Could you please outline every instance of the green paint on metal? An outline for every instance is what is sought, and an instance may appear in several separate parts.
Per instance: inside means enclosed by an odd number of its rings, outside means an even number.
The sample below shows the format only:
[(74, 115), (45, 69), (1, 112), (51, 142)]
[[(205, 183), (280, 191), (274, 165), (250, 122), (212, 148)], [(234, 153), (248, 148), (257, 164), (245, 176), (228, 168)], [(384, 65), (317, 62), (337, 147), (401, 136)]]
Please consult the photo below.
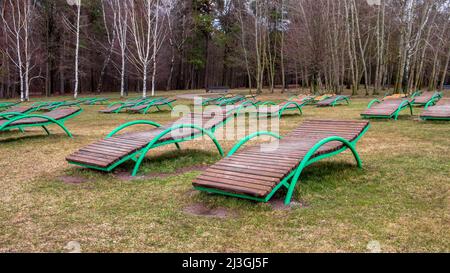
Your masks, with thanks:
[(371, 101), (368, 105), (367, 109), (370, 109), (373, 105), (373, 104), (377, 103), (381, 103), (381, 101), (377, 99), (375, 99)]
[(266, 131), (259, 131), (261, 132), (256, 132), (247, 136), (239, 141), (230, 151), (227, 156), (228, 157), (232, 156), (235, 153), (246, 143), (254, 138), (261, 136), (271, 136), (278, 139), (282, 139), (280, 138), (282, 137), (275, 133)]
[(175, 130), (186, 128), (195, 129), (200, 131), (202, 135), (206, 134), (210, 137), (216, 146), (221, 156), (225, 155), (221, 146), (213, 134), (213, 133), (197, 125), (193, 124), (180, 124), (167, 129), (162, 132), (151, 141), (145, 148), (140, 151), (140, 156), (138, 160), (137, 161), (132, 173), (132, 176), (136, 176), (137, 173), (141, 164), (149, 150), (154, 149), (155, 145), (161, 138)]
[[(48, 125), (55, 124), (59, 126), (70, 138), (74, 138), (73, 137), (69, 130), (65, 127), (64, 122), (64, 121), (77, 115), (81, 113), (83, 111), (81, 110), (65, 118), (60, 120), (56, 120), (50, 117), (42, 115), (21, 115), (10, 119), (6, 122), (1, 125), (0, 126), (0, 131), (4, 131), (14, 129), (22, 129), (26, 127), (43, 127)], [(38, 118), (43, 119), (48, 121), (44, 122), (43, 122), (31, 124), (25, 124), (13, 125), (13, 123), (23, 119), (27, 119), (29, 118)]]
[(107, 135), (106, 139), (107, 139), (115, 135), (119, 132), (129, 127), (137, 125), (150, 125), (158, 128), (162, 126), (161, 124), (152, 121), (146, 120), (138, 120), (130, 122), (121, 125), (113, 130), (110, 134)]
[[(292, 195), (299, 178), (305, 168), (323, 159), (335, 156), (349, 149), (351, 150), (357, 162), (358, 167), (362, 169), (362, 162), (358, 153), (357, 152), (355, 147), (357, 142), (363, 137), (370, 128), (370, 123), (358, 136), (357, 138), (352, 141), (348, 141), (338, 136), (328, 137), (317, 142), (308, 152), (303, 158), (298, 167), (296, 168), (288, 175), (264, 198), (259, 198), (242, 194), (237, 194), (215, 189), (200, 187), (194, 187), (195, 189), (211, 193), (246, 199), (259, 202), (268, 202), (281, 187), (286, 187), (288, 190), (285, 200), (285, 205), (289, 205), (292, 198)], [(315, 152), (328, 143), (334, 141), (342, 142), (344, 146), (338, 150), (330, 153), (314, 156)], [(230, 153), (229, 156), (233, 154), (239, 149), (239, 147), (246, 143), (246, 139), (252, 139), (248, 136), (235, 146)]]

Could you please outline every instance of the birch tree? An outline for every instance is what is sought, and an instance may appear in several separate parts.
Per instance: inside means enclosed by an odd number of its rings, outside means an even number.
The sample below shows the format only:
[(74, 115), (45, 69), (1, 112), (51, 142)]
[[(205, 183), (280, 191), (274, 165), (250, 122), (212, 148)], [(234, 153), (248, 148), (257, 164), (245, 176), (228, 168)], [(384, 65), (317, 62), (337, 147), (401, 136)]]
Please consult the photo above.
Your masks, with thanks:
[(116, 39), (118, 43), (120, 54), (121, 59), (120, 80), (120, 96), (123, 97), (125, 96), (125, 79), (126, 71), (127, 45), (128, 23), (129, 19), (128, 18), (129, 14), (128, 9), (130, 5), (130, 0), (109, 0), (107, 2), (112, 11), (113, 15), (113, 27)]
[[(105, 6), (105, 2), (109, 2), (112, 0), (101, 0), (102, 14), (104, 29), (105, 27), (107, 45), (106, 46), (101, 43), (100, 43), (107, 51), (105, 59), (102, 66), (98, 82), (97, 89), (97, 93), (100, 93), (102, 89), (103, 84), (103, 80), (108, 66), (111, 60), (111, 59), (116, 41), (117, 33), (114, 29), (111, 32), (107, 21), (107, 19)], [(115, 17), (113, 21), (114, 23), (115, 21)], [(121, 96), (123, 96), (122, 93)]]
[(147, 85), (149, 66), (153, 63), (152, 84), (152, 97), (155, 93), (156, 61), (157, 54), (162, 44), (163, 37), (163, 33), (160, 28), (160, 0), (142, 0), (140, 1), (130, 1), (129, 11), (130, 13), (131, 35), (134, 42), (134, 49), (130, 55), (131, 61), (142, 74), (142, 96), (147, 98)]
[(74, 96), (75, 100), (78, 96), (79, 90), (79, 58), (80, 38), (80, 27), (81, 7), (81, 0), (73, 0), (77, 8), (76, 25), (76, 34), (75, 55), (75, 77), (74, 92)]
[(32, 69), (31, 61), (33, 53), (30, 40), (32, 21), (36, 5), (36, 1), (32, 0), (8, 0), (5, 4), (10, 12), (6, 13), (3, 9), (1, 15), (3, 23), (5, 29), (10, 50), (6, 50), (5, 53), (18, 70), (19, 71), (20, 93), (21, 101), (29, 101), (29, 91), (31, 78), (30, 77), (30, 72)]

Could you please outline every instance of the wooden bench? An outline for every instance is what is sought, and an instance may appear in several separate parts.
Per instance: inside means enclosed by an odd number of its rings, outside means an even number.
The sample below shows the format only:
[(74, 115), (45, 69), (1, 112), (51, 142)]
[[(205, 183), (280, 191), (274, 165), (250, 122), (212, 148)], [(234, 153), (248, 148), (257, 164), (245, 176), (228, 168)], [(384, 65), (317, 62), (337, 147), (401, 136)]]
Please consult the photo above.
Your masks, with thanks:
[(224, 86), (218, 86), (214, 87), (208, 87), (206, 90), (207, 93), (227, 93), (229, 92), (229, 88)]

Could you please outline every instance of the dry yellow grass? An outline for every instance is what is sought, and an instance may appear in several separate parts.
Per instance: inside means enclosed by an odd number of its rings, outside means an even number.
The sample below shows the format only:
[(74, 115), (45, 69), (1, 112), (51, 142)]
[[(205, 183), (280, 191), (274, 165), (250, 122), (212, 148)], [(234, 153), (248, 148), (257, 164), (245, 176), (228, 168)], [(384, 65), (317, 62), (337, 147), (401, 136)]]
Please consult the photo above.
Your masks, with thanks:
[[(24, 134), (14, 132), (0, 133), (0, 252), (46, 251), (51, 252), (62, 252), (69, 241), (79, 242), (83, 251), (122, 252), (126, 251), (147, 252), (229, 252), (236, 251), (287, 252), (365, 252), (369, 241), (380, 241), (382, 251), (395, 252), (430, 251), (450, 251), (450, 122), (420, 122), (406, 115), (398, 121), (373, 121), (371, 129), (357, 146), (364, 164), (364, 171), (356, 169), (349, 153), (313, 165), (305, 172), (294, 197), (306, 206), (285, 210), (275, 210), (269, 205), (201, 193), (192, 190), (191, 182), (200, 171), (178, 172), (183, 167), (207, 165), (219, 160), (213, 145), (205, 140), (182, 144), (183, 152), (177, 152), (170, 145), (151, 152), (142, 169), (143, 179), (128, 181), (115, 175), (92, 171), (66, 164), (65, 157), (79, 148), (101, 138), (123, 122), (144, 118), (164, 124), (172, 120), (169, 112), (153, 113), (145, 116), (124, 114), (104, 115), (97, 112), (100, 106), (86, 106), (83, 114), (67, 122), (67, 126), (75, 135), (75, 139), (67, 139), (58, 128), (50, 127), (55, 134), (48, 137), (39, 129), (30, 129)], [(281, 121), (281, 134), (288, 132), (306, 119), (319, 118), (360, 119), (359, 114), (366, 106), (370, 98), (355, 98), (350, 106), (319, 109), (309, 106), (304, 108), (304, 116), (288, 115)], [(228, 218), (210, 218), (186, 214), (183, 208), (198, 203), (210, 208), (223, 208), (232, 213)], [(85, 179), (86, 183), (68, 184), (61, 181), (60, 176), (73, 176)], [(235, 141), (221, 141), (226, 151), (232, 147)], [(281, 95), (266, 95), (261, 99), (275, 99)], [(131, 166), (126, 164), (119, 171), (131, 171)]]

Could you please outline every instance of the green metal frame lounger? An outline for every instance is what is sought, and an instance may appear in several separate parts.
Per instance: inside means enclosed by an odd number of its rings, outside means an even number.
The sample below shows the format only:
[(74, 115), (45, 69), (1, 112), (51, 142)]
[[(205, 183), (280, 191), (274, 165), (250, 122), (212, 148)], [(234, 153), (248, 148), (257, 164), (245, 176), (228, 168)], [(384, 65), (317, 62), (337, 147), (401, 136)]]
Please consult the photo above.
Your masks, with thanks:
[[(356, 160), (359, 168), (363, 166), (355, 146), (359, 139), (366, 133), (370, 126), (367, 121), (344, 121), (322, 120), (311, 120), (306, 122), (282, 139), (276, 134), (268, 132), (261, 132), (255, 133), (243, 139), (229, 152), (228, 156), (212, 166), (194, 180), (193, 185), (195, 189), (206, 192), (247, 199), (262, 202), (268, 202), (280, 189), (285, 188), (287, 192), (284, 203), (289, 206), (296, 185), (304, 169), (308, 166), (320, 160), (334, 156), (350, 149)], [(257, 145), (238, 152), (241, 147), (250, 140), (261, 135), (268, 135), (280, 139), (277, 147), (270, 151), (265, 151), (261, 145)]]
[(72, 134), (69, 131), (64, 124), (66, 120), (73, 118), (78, 115), (83, 111), (81, 108), (60, 108), (47, 113), (44, 115), (13, 113), (4, 120), (0, 120), (0, 132), (9, 131), (15, 129), (19, 129), (22, 133), (24, 128), (31, 127), (42, 127), (49, 136), (50, 132), (47, 128), (47, 126), (52, 125), (56, 125), (63, 129), (68, 136), (72, 138)]
[(40, 102), (36, 102), (32, 104), (32, 107), (36, 107), (38, 112), (41, 108), (52, 106), (62, 103), (58, 101), (59, 102), (53, 101), (49, 102), (43, 101), (38, 101)]
[(350, 104), (350, 98), (349, 96), (337, 95), (338, 96), (333, 96), (325, 99), (317, 103), (316, 102), (317, 107), (334, 107), (337, 105), (345, 103)]
[(0, 119), (2, 119), (6, 116), (10, 116), (18, 114), (28, 114), (37, 110), (38, 109), (37, 107), (29, 106), (16, 106), (9, 108), (1, 113), (0, 111)]
[(294, 101), (300, 104), (305, 104), (315, 103), (314, 101), (316, 97), (317, 96), (302, 95), (300, 96), (293, 96), (288, 99), (288, 101)]
[(131, 100), (123, 102), (116, 102), (109, 104), (106, 108), (99, 111), (101, 113), (109, 114), (114, 113), (119, 113), (123, 110), (144, 104), (148, 102), (149, 100), (145, 98), (140, 98), (142, 99)]
[(215, 105), (222, 106), (230, 105), (238, 103), (242, 101), (244, 101), (247, 99), (244, 96), (239, 95), (229, 98), (225, 98), (221, 100), (217, 100), (219, 101)]
[(85, 105), (100, 105), (98, 104), (102, 105), (103, 103), (108, 101), (110, 99), (106, 98), (87, 98), (85, 99), (81, 102), (81, 103)]
[(202, 106), (206, 106), (211, 104), (215, 104), (219, 101), (225, 98), (223, 97), (225, 96), (214, 96), (216, 97), (202, 98)]
[(368, 119), (372, 118), (377, 119), (392, 119), (397, 120), (401, 112), (409, 107), (411, 115), (413, 115), (413, 101), (406, 99), (389, 99), (381, 101), (374, 99), (369, 103), (368, 107), (361, 115), (363, 118)]
[[(223, 111), (219, 113), (210, 112), (199, 114), (191, 113), (181, 118), (177, 121), (166, 126), (161, 125), (152, 121), (144, 120), (133, 121), (122, 125), (115, 129), (104, 139), (87, 146), (74, 153), (65, 159), (70, 163), (76, 165), (101, 171), (110, 172), (120, 165), (131, 160), (136, 163), (131, 175), (136, 176), (142, 162), (150, 150), (163, 146), (173, 144), (180, 150), (179, 143), (195, 139), (200, 137), (206, 135), (213, 141), (221, 155), (223, 155), (223, 151), (214, 134), (217, 128), (224, 125), (234, 115)], [(145, 125), (157, 127), (151, 130), (121, 134), (117, 134), (125, 129), (138, 125)]]
[(268, 101), (260, 103), (254, 103), (250, 101), (246, 101), (246, 102), (242, 104), (236, 111), (236, 115), (240, 115), (242, 112), (242, 110), (245, 110), (245, 113), (250, 113), (255, 112), (259, 116), (263, 116), (270, 117), (276, 115), (281, 119), (283, 115), (286, 111), (298, 111), (299, 115), (303, 115), (302, 107), (306, 105), (309, 102), (300, 103), (293, 101), (288, 101), (282, 102), (278, 104), (274, 102)]
[(450, 98), (444, 98), (439, 101), (440, 102), (435, 101), (431, 101), (425, 106), (425, 110), (424, 111), (419, 117), (423, 120), (436, 120), (449, 121), (450, 119)]
[(0, 102), (0, 109), (6, 109), (17, 105), (21, 103), (22, 102)]
[(424, 92), (414, 97), (414, 101), (412, 102), (413, 106), (425, 106), (431, 101), (437, 101), (441, 99), (442, 97), (442, 93), (438, 92)]
[(138, 113), (147, 114), (154, 106), (157, 110), (158, 111), (163, 111), (160, 109), (164, 106), (165, 106), (169, 107), (171, 111), (173, 108), (172, 103), (176, 101), (176, 99), (173, 99), (163, 98), (162, 99), (150, 101), (148, 104), (144, 104), (130, 108), (127, 109), (127, 112), (131, 112)]
[(56, 103), (54, 103), (51, 105), (43, 107), (42, 108), (41, 106), (39, 110), (48, 111), (50, 111), (58, 109), (64, 107), (68, 107), (75, 106), (79, 107), (81, 103), (81, 102), (77, 100), (78, 101), (64, 101)]

